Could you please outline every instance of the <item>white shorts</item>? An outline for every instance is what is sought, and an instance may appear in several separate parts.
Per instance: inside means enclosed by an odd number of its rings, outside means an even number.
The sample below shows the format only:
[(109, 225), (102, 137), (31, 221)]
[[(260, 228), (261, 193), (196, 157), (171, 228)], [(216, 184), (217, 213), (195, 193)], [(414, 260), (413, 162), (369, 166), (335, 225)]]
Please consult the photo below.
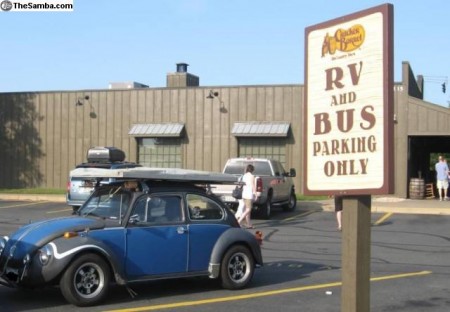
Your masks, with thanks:
[(449, 185), (447, 178), (446, 180), (438, 180), (437, 183), (437, 189), (447, 189)]

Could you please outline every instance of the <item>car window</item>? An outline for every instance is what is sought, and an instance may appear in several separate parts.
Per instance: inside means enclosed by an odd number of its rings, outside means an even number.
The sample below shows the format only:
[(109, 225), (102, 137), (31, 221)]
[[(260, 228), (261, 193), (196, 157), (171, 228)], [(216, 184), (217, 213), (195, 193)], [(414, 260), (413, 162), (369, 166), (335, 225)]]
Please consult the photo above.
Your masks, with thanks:
[(273, 168), (276, 176), (283, 176), (285, 172), (283, 167), (282, 167), (281, 163), (275, 161), (275, 162), (271, 163), (273, 164)]
[(271, 169), (269, 163), (260, 161), (261, 162), (257, 162), (253, 163), (255, 169), (253, 173), (254, 175), (263, 176), (268, 176), (272, 175)]
[(132, 214), (130, 218), (130, 223), (133, 225), (144, 226), (157, 224), (178, 223), (183, 222), (184, 220), (182, 212), (181, 197), (178, 195), (163, 195), (153, 194), (151, 195), (146, 195), (139, 198), (135, 203)]
[(209, 198), (198, 194), (187, 194), (186, 198), (189, 210), (189, 216), (191, 220), (221, 220), (224, 216), (224, 211), (222, 207), (215, 202)]
[(231, 174), (240, 174), (240, 175), (244, 174), (246, 163), (245, 165), (244, 161), (235, 161), (227, 164), (227, 165), (225, 168), (224, 173)]
[(224, 171), (224, 173), (233, 174), (244, 174), (246, 168), (248, 164), (252, 164), (253, 165), (255, 170), (254, 170), (253, 174), (255, 175), (262, 176), (272, 175), (270, 166), (268, 162), (264, 161), (256, 161), (242, 160), (239, 160), (228, 163)]

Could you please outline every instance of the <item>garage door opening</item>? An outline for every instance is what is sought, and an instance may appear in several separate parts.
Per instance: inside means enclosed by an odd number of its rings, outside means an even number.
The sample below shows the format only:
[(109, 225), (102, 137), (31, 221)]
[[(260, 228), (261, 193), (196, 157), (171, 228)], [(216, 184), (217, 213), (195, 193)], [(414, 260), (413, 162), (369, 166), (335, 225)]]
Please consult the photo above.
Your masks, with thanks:
[(408, 136), (408, 146), (408, 187), (407, 186), (408, 193), (407, 198), (413, 198), (417, 196), (416, 191), (421, 191), (422, 187), (426, 196), (427, 187), (432, 183), (434, 194), (437, 194), (436, 185), (436, 174), (434, 168), (435, 163), (438, 161), (438, 155), (444, 155), (450, 162), (450, 136)]

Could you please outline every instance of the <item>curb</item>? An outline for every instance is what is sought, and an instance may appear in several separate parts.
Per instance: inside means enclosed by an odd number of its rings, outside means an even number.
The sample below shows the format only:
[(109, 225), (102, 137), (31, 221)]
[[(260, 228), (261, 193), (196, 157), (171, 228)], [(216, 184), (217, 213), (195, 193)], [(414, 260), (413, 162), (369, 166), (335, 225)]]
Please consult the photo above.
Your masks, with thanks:
[[(373, 213), (385, 213), (408, 214), (442, 215), (450, 215), (450, 202), (441, 202), (422, 200), (416, 200), (402, 199), (394, 200), (376, 199), (372, 200), (371, 211)], [(323, 201), (320, 201), (323, 211), (334, 212), (334, 202), (331, 200), (327, 200)], [(447, 207), (445, 203), (449, 203)]]
[(66, 202), (66, 196), (64, 195), (55, 195), (47, 194), (49, 195), (37, 194), (0, 194), (0, 199), (2, 200), (25, 201), (40, 201), (61, 202)]
[(450, 215), (450, 207), (448, 208), (433, 208), (411, 207), (407, 207), (409, 208), (401, 207), (384, 207), (381, 206), (377, 207), (372, 207), (371, 211), (373, 212), (371, 213), (386, 213), (409, 214), (415, 214), (436, 215)]

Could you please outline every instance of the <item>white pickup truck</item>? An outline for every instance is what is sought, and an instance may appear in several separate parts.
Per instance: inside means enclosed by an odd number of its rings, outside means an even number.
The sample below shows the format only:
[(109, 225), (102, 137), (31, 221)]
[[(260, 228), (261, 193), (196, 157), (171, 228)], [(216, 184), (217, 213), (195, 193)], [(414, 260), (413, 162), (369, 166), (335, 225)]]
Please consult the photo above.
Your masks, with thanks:
[[(245, 173), (245, 169), (248, 164), (252, 164), (255, 169), (253, 173), (256, 177), (257, 189), (258, 196), (254, 204), (253, 208), (259, 216), (265, 219), (270, 219), (272, 207), (282, 207), (286, 211), (292, 211), (295, 209), (297, 200), (296, 198), (295, 189), (292, 178), (296, 176), (296, 171), (292, 167), (287, 173), (280, 162), (275, 160), (260, 158), (233, 158), (228, 160), (223, 169), (223, 173), (231, 174), (235, 175), (237, 179)], [(211, 191), (217, 196), (226, 204), (236, 211), (239, 202), (232, 196), (232, 192), (235, 186), (231, 185), (212, 185)]]

